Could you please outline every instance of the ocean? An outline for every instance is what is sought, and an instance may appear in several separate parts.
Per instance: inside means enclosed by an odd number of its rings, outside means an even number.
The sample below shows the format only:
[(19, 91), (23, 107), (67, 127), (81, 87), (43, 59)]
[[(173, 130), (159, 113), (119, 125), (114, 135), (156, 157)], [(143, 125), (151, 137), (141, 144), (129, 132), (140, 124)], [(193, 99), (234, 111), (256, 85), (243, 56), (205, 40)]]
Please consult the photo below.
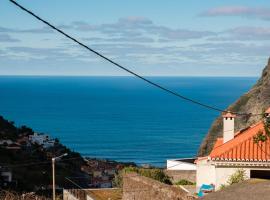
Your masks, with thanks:
[[(165, 166), (166, 159), (194, 157), (212, 122), (220, 113), (187, 102), (147, 84), (133, 77), (88, 77), (24, 76), (0, 76), (0, 114), (9, 120), (14, 121), (17, 126), (26, 125), (38, 132), (48, 133), (53, 137), (59, 138), (61, 143), (78, 152), (84, 156), (128, 162), (134, 162), (138, 164), (149, 164), (157, 166)], [(152, 80), (193, 99), (224, 109), (235, 101), (255, 83), (257, 78), (251, 77), (148, 77)]]

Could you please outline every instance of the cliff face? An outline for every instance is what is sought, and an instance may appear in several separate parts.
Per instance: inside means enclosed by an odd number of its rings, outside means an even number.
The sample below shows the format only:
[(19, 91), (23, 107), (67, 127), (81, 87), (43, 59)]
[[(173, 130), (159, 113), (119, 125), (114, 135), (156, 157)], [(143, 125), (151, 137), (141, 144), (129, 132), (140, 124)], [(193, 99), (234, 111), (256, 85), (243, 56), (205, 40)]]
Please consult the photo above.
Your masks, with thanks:
[[(261, 113), (270, 106), (270, 57), (267, 65), (263, 71), (261, 77), (257, 82), (250, 90), (250, 91), (245, 94), (239, 98), (236, 102), (229, 106), (227, 109), (234, 112), (247, 113)], [(221, 115), (213, 123), (202, 143), (198, 152), (198, 156), (205, 156), (209, 154), (217, 138), (222, 136), (222, 128), (223, 128)], [(248, 118), (243, 116), (241, 117), (237, 116), (235, 123), (235, 131), (238, 131), (260, 120), (260, 116), (253, 116)]]

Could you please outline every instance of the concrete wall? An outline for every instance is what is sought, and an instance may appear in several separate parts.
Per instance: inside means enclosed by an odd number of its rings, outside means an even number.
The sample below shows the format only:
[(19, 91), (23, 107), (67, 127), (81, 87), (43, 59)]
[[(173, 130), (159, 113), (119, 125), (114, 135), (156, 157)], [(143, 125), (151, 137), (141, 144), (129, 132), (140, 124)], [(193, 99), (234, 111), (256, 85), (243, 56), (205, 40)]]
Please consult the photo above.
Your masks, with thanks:
[(235, 173), (238, 169), (242, 169), (245, 170), (245, 174), (247, 179), (250, 179), (251, 170), (264, 170), (270, 171), (270, 169), (269, 168), (259, 167), (243, 167), (245, 168), (237, 167), (233, 168), (229, 167), (217, 167), (216, 170), (216, 185), (218, 190), (222, 184), (227, 184), (227, 182), (230, 176)]
[(174, 200), (192, 200), (196, 198), (192, 196), (181, 188), (164, 184), (152, 179), (146, 177), (140, 176), (137, 174), (128, 174), (123, 177), (123, 200), (163, 200), (167, 199)]
[[(225, 168), (220, 167), (215, 169), (216, 173), (216, 178), (215, 189), (218, 190), (219, 190), (222, 184), (227, 184), (227, 182), (231, 175), (232, 175), (239, 169), (241, 168)], [(248, 169), (244, 169), (248, 179), (249, 177), (250, 179), (250, 170)]]
[(197, 191), (201, 186), (203, 184), (214, 184), (215, 186), (215, 190), (219, 190), (222, 184), (226, 185), (231, 175), (233, 175), (237, 170), (241, 169), (245, 170), (245, 174), (247, 179), (250, 179), (250, 174), (251, 170), (270, 170), (270, 168), (262, 167), (248, 167), (222, 166), (215, 166), (213, 162), (211, 161), (207, 161), (206, 159), (204, 160), (199, 160), (197, 163), (196, 185)]
[(211, 163), (206, 161), (208, 160), (201, 160), (197, 161), (197, 167), (196, 180), (196, 184), (197, 192), (202, 185), (203, 184), (212, 184), (216, 185), (216, 175), (215, 166), (210, 164)]
[(182, 179), (188, 180), (194, 183), (196, 182), (196, 170), (164, 170), (165, 173), (172, 178), (173, 182), (176, 182)]
[(77, 189), (64, 189), (63, 192), (63, 200), (92, 200), (87, 194), (86, 196), (86, 192), (83, 190)]
[(167, 160), (167, 170), (196, 170), (196, 165), (192, 163), (183, 162), (176, 159), (169, 159), (171, 160)]

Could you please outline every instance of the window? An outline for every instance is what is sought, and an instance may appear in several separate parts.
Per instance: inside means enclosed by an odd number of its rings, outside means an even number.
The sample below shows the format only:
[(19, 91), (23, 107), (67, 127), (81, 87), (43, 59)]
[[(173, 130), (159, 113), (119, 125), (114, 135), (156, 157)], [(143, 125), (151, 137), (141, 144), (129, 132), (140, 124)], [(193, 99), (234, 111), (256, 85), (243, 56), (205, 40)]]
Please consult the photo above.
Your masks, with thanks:
[(251, 170), (250, 173), (250, 178), (257, 178), (266, 179), (270, 179), (270, 170)]

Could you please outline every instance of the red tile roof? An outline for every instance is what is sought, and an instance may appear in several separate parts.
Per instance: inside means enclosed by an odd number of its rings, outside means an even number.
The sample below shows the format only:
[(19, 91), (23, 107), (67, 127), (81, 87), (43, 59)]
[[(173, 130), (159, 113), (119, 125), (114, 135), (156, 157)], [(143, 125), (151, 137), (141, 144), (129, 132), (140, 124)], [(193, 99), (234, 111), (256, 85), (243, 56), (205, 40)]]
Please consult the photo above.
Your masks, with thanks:
[(222, 160), (243, 161), (270, 161), (270, 141), (268, 137), (266, 141), (264, 142), (254, 143), (253, 138), (259, 131), (261, 131), (265, 134), (263, 121), (260, 121), (260, 122), (246, 129), (235, 134), (235, 138), (223, 144), (223, 138), (218, 138), (218, 139), (215, 144), (213, 149), (209, 156), (211, 160)]

